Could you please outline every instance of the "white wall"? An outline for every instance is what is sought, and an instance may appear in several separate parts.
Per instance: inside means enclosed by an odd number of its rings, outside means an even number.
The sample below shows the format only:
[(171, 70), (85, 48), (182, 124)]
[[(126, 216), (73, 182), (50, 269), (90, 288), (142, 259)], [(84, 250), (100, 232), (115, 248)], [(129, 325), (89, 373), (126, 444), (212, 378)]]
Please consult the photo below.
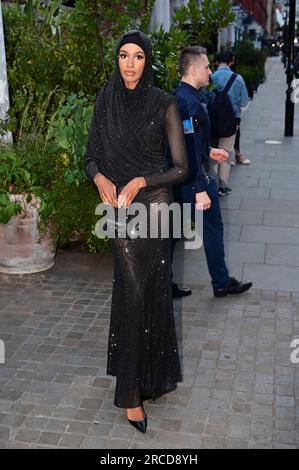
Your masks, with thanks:
[[(4, 34), (2, 16), (2, 11), (1, 0), (0, 1), (0, 120), (5, 119), (9, 106), (8, 84), (7, 79), (6, 57), (5, 53)], [(6, 142), (12, 142), (12, 136), (10, 132), (5, 135), (0, 137), (0, 138)]]
[(171, 23), (170, 22), (170, 0), (156, 0), (155, 3), (152, 15), (151, 20), (150, 28), (152, 31), (160, 29), (161, 25), (164, 29), (164, 30), (169, 31)]
[(157, 30), (162, 26), (164, 30), (169, 31), (172, 21), (172, 17), (175, 11), (175, 9), (187, 4), (189, 0), (156, 0), (155, 3), (152, 15), (150, 27), (151, 31)]

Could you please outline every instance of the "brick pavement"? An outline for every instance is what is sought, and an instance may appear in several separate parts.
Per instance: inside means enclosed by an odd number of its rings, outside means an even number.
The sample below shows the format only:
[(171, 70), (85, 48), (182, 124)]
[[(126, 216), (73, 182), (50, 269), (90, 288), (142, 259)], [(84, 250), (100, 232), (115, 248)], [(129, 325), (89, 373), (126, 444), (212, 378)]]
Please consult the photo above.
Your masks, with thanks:
[(209, 287), (199, 287), (190, 298), (175, 302), (176, 321), (183, 364), (184, 381), (175, 392), (145, 405), (150, 419), (147, 434), (142, 435), (126, 424), (125, 412), (113, 407), (114, 379), (106, 376), (106, 353), (111, 293), (111, 282), (81, 281), (70, 276), (65, 277), (44, 273), (26, 276), (0, 276), (1, 320), (0, 337), (6, 345), (6, 363), (0, 366), (0, 448), (170, 448), (295, 448), (299, 443), (299, 434), (295, 427), (299, 420), (298, 407), (298, 366), (290, 363), (290, 343), (295, 333), (299, 336), (299, 321), (298, 316), (299, 294), (253, 290), (241, 298), (213, 299)]

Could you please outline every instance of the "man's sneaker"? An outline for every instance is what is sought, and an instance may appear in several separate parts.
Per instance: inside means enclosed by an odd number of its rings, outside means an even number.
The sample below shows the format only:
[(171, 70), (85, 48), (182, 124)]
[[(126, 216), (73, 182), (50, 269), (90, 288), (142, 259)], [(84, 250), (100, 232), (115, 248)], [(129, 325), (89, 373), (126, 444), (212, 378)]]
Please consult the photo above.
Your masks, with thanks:
[(220, 187), (218, 191), (218, 195), (221, 197), (227, 196), (227, 195), (232, 193), (232, 189), (228, 187), (224, 188)]
[(219, 187), (218, 191), (218, 195), (221, 197), (227, 196), (227, 193), (225, 188)]
[(237, 154), (235, 158), (236, 159), (236, 163), (238, 164), (249, 165), (251, 164), (251, 161), (243, 156), (242, 154)]
[(230, 163), (231, 166), (236, 166), (236, 163), (233, 159)]

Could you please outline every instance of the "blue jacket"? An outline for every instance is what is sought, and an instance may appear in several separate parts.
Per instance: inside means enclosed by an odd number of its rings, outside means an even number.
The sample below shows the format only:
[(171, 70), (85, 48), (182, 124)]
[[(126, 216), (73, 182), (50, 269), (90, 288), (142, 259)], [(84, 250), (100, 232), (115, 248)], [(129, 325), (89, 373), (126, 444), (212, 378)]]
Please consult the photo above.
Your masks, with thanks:
[(203, 166), (204, 162), (208, 166), (210, 147), (210, 122), (206, 106), (202, 103), (202, 99), (199, 91), (192, 86), (184, 82), (180, 82), (173, 92), (177, 99), (179, 109), (184, 126), (186, 146), (189, 165), (189, 178), (182, 184), (194, 183), (194, 193), (206, 191), (206, 183), (205, 174)]
[[(246, 85), (242, 76), (238, 74), (236, 79), (229, 90), (228, 95), (230, 97), (233, 107), (236, 118), (241, 118), (241, 108), (247, 106), (248, 102), (248, 94)], [(233, 73), (229, 67), (230, 66), (219, 66), (217, 71), (212, 74), (213, 83), (218, 86), (217, 87), (219, 91), (222, 91)]]

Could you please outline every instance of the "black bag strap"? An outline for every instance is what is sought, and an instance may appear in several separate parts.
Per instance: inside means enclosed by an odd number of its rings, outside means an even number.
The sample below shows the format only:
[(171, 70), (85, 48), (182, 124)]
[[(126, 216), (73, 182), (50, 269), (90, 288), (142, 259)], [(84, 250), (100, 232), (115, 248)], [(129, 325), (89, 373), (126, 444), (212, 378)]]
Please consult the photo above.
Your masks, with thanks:
[(233, 73), (227, 83), (224, 89), (223, 88), (223, 93), (227, 94), (230, 89), (232, 85), (236, 79), (238, 75), (239, 74)]

